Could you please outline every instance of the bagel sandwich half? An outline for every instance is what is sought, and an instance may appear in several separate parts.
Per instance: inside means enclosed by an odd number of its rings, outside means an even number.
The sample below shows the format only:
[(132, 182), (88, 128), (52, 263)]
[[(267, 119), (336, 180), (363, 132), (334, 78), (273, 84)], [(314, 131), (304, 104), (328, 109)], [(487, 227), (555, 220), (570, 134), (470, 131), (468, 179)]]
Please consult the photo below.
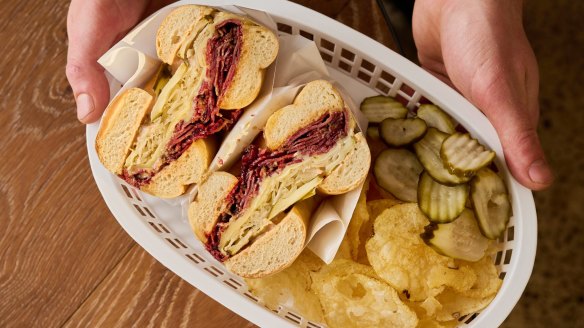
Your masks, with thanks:
[(307, 84), (296, 97), (293, 103), (280, 109), (270, 116), (264, 129), (262, 145), (253, 144), (247, 147), (242, 156), (239, 176), (226, 172), (213, 172), (199, 187), (198, 193), (189, 208), (189, 221), (196, 236), (216, 259), (223, 262), (228, 270), (242, 277), (257, 278), (273, 274), (289, 266), (303, 250), (307, 236), (307, 227), (315, 205), (314, 195), (336, 195), (345, 193), (358, 187), (365, 180), (371, 161), (371, 156), (363, 134), (357, 131), (356, 123), (338, 91), (328, 81), (318, 80)]
[(175, 9), (166, 16), (157, 31), (156, 42), (157, 55), (163, 63), (155, 77), (142, 88), (131, 88), (117, 96), (109, 105), (102, 120), (95, 146), (99, 159), (107, 169), (135, 187), (156, 196), (167, 198), (175, 197), (184, 193), (188, 186), (201, 181), (215, 155), (218, 141), (236, 123), (243, 111), (257, 96), (261, 87), (265, 69), (275, 60), (279, 47), (277, 38), (270, 30), (244, 17), (203, 6), (185, 5)]

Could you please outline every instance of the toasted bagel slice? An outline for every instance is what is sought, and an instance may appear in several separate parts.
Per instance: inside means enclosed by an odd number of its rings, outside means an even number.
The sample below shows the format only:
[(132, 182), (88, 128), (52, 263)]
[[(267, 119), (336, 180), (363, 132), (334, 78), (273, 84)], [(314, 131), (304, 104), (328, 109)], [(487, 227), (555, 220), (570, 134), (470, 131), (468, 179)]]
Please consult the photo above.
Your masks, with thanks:
[(295, 208), (316, 194), (339, 195), (358, 187), (365, 180), (371, 161), (369, 149), (362, 133), (354, 131), (356, 125), (350, 112), (337, 92), (329, 82), (318, 80), (307, 84), (297, 96), (293, 104), (276, 111), (268, 120), (263, 137), (263, 146), (251, 145), (245, 150), (241, 162), (241, 171), (238, 177), (226, 172), (216, 172), (200, 185), (199, 193), (189, 208), (189, 221), (194, 232), (214, 257), (224, 263), (234, 273), (244, 277), (259, 277), (275, 273), (292, 263), (304, 246), (305, 231), (310, 215), (298, 214)]
[(164, 18), (157, 32), (156, 47), (159, 58), (165, 63), (151, 80), (141, 88), (133, 88), (125, 91), (115, 98), (107, 108), (96, 141), (96, 148), (99, 158), (106, 168), (132, 185), (153, 195), (166, 198), (176, 197), (184, 193), (189, 185), (199, 183), (203, 179), (216, 152), (218, 143), (237, 121), (245, 108), (256, 98), (262, 86), (264, 71), (275, 59), (279, 47), (277, 38), (272, 31), (244, 17), (207, 7), (195, 5), (187, 5), (176, 8)]

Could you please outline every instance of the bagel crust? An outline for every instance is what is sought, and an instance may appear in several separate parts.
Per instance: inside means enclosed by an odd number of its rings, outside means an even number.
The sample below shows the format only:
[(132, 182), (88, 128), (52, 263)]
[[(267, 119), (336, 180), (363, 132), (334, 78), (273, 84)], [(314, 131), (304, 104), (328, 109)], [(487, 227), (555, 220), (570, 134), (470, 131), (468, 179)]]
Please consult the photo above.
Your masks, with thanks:
[(158, 57), (166, 64), (143, 88), (134, 88), (121, 93), (108, 108), (96, 140), (96, 150), (101, 161), (107, 169), (135, 187), (156, 196), (166, 198), (175, 197), (184, 193), (189, 185), (201, 182), (217, 149), (217, 139), (222, 132), (229, 131), (241, 116), (244, 108), (256, 98), (263, 81), (263, 72), (275, 59), (279, 47), (275, 34), (266, 28), (244, 17), (200, 5), (185, 5), (175, 9), (165, 17), (157, 32), (156, 45)]

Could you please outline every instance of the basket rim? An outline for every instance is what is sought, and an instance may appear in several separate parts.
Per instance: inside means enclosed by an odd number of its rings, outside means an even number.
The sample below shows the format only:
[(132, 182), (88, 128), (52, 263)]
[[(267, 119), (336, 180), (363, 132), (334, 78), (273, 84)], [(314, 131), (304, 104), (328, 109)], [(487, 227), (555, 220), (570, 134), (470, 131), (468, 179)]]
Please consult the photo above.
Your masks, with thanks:
[[(534, 200), (531, 191), (521, 185), (511, 176), (505, 163), (501, 144), (494, 128), (482, 113), (454, 90), (421, 68), (385, 46), (363, 34), (316, 11), (285, 0), (264, 1), (260, 0), (239, 0), (235, 5), (264, 11), (285, 21), (310, 28), (330, 37), (340, 44), (380, 63), (389, 62), (392, 66), (386, 65), (387, 70), (415, 89), (424, 91), (424, 96), (437, 105), (443, 108), (474, 135), (484, 138), (489, 147), (497, 153), (497, 166), (503, 169), (512, 202), (512, 207), (516, 221), (514, 254), (502, 286), (497, 295), (489, 305), (469, 326), (476, 327), (486, 327), (499, 326), (509, 314), (519, 300), (528, 282), (534, 265), (537, 241), (537, 220)], [(128, 202), (120, 201), (120, 195), (113, 192), (111, 186), (116, 179), (100, 165), (93, 147), (99, 124), (95, 123), (86, 126), (86, 136), (89, 161), (95, 181), (109, 209), (127, 233), (161, 263), (197, 288), (244, 318), (261, 326), (269, 326), (277, 322), (281, 325), (292, 327), (295, 326), (270, 311), (258, 311), (258, 305), (250, 302), (241, 296), (199, 270), (194, 270), (188, 261), (166, 244), (140, 220), (132, 220), (136, 215)], [(233, 5), (235, 1), (200, 0), (196, 1), (180, 1), (172, 4), (168, 7), (192, 4), (215, 6)], [(368, 49), (366, 53), (355, 49)], [(457, 107), (457, 111), (450, 110)]]

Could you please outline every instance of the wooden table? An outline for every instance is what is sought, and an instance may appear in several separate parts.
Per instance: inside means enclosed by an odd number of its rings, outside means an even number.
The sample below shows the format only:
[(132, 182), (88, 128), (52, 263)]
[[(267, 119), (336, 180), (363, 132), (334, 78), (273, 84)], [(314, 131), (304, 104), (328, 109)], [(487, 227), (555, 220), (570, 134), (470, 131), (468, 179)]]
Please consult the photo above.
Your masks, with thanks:
[[(187, 327), (249, 327), (253, 326), (184, 282), (157, 262), (128, 237), (110, 213), (100, 195), (90, 173), (85, 140), (85, 127), (77, 122), (72, 93), (65, 76), (67, 42), (66, 25), (67, 0), (2, 0), (0, 4), (0, 36), (2, 41), (0, 73), (1, 82), (0, 115), (0, 169), (0, 327), (131, 327)], [(581, 313), (584, 300), (584, 254), (583, 213), (584, 173), (581, 169), (584, 157), (582, 77), (584, 61), (577, 47), (584, 38), (583, 12), (584, 2), (565, 0), (557, 1), (533, 0), (526, 2), (524, 22), (540, 66), (541, 122), (539, 131), (544, 149), (557, 176), (556, 184), (547, 191), (535, 193), (539, 230), (538, 252), (532, 277), (521, 300), (507, 319), (503, 327), (582, 327)], [(374, 0), (300, 0), (304, 3), (390, 46), (390, 38)]]
[[(2, 79), (2, 96), (0, 103), (0, 150), (0, 291), (0, 327), (97, 327), (159, 327), (247, 327), (252, 325), (194, 288), (161, 265), (132, 240), (117, 223), (102, 199), (91, 174), (88, 162), (84, 126), (76, 120), (74, 97), (65, 76), (67, 44), (66, 18), (69, 2), (65, 0), (49, 1), (0, 1), (0, 34), (5, 45), (2, 50), (0, 72)], [(389, 45), (390, 37), (374, 0), (342, 0), (312, 1), (300, 1)]]

